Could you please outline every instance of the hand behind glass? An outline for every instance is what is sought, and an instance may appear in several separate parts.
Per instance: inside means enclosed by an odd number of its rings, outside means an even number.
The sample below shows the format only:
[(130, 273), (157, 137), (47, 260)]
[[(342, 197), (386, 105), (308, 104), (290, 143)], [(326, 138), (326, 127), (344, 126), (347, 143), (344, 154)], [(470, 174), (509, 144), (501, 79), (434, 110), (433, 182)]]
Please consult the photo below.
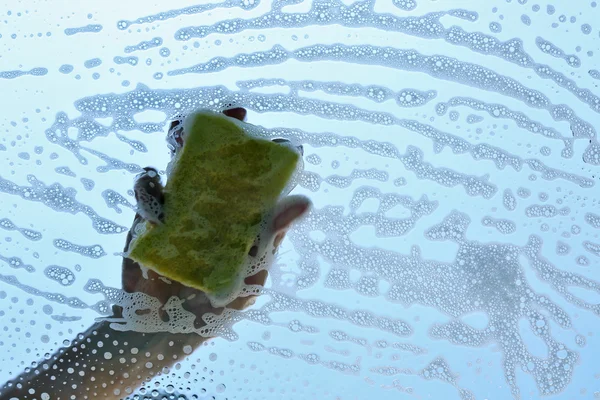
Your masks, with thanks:
[[(139, 264), (130, 259), (125, 258), (122, 267), (122, 289), (129, 293), (142, 292), (158, 299), (163, 306), (172, 296), (185, 300), (182, 307), (196, 315), (196, 326), (202, 326), (202, 315), (208, 312), (220, 314), (224, 308), (215, 308), (211, 306), (204, 292), (184, 285), (178, 282), (170, 280), (151, 270), (143, 271)], [(310, 206), (310, 201), (304, 196), (291, 196), (280, 202), (267, 224), (265, 232), (261, 232), (262, 247), (254, 249), (256, 254), (248, 256), (260, 257), (265, 253), (270, 251), (274, 254), (292, 223), (307, 212)], [(227, 308), (242, 310), (253, 304), (256, 296), (238, 297), (226, 306)], [(174, 131), (173, 144), (177, 146), (184, 146), (184, 136), (181, 124), (175, 121), (171, 123), (170, 133)], [(247, 285), (258, 285), (263, 286), (268, 275), (267, 270), (262, 270), (244, 280)], [(235, 108), (223, 111), (224, 115), (244, 121), (247, 111), (243, 108)], [(136, 214), (133, 227), (144, 220), (142, 216)], [(127, 237), (125, 247), (126, 251), (132, 238), (131, 230)], [(278, 143), (284, 143), (289, 146), (286, 139), (274, 139)], [(161, 310), (161, 318), (168, 318), (165, 312)], [(302, 146), (294, 146), (296, 150), (302, 152)]]

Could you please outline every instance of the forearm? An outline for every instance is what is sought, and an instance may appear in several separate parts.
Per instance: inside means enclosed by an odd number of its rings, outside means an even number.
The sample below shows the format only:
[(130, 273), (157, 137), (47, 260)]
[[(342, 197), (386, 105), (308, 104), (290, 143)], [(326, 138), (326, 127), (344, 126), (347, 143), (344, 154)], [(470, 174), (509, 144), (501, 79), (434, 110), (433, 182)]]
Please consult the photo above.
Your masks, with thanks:
[[(188, 334), (172, 334), (167, 332), (147, 333), (114, 330), (110, 326), (113, 322), (103, 321), (95, 324), (72, 341), (69, 347), (59, 349), (50, 359), (41, 361), (36, 368), (28, 369), (17, 377), (0, 387), (0, 400), (8, 400), (14, 398), (26, 400), (41, 399), (63, 400), (100, 398), (105, 399), (120, 399), (126, 397), (142, 385), (194, 351), (206, 341), (210, 339), (195, 332)], [(158, 299), (164, 304), (173, 296), (185, 299), (184, 308), (195, 314), (198, 325), (203, 325), (202, 316), (208, 314), (221, 314), (223, 309), (213, 309), (203, 293), (174, 282), (167, 284), (153, 271), (148, 271), (151, 279), (144, 277), (139, 265), (125, 257), (122, 267), (123, 290), (128, 293), (141, 292)], [(254, 296), (238, 298), (228, 305), (229, 309), (243, 310), (254, 302)], [(245, 280), (247, 285), (263, 285), (268, 275), (264, 269)], [(113, 310), (117, 318), (121, 317), (120, 309), (116, 306)], [(125, 247), (126, 252), (132, 237), (130, 230)], [(136, 214), (133, 226), (142, 219)]]
[[(197, 334), (143, 333), (128, 331), (123, 332), (111, 329), (109, 322), (104, 321), (95, 324), (86, 331), (78, 335), (69, 347), (61, 348), (51, 359), (40, 362), (36, 368), (25, 372), (0, 388), (0, 400), (15, 398), (20, 399), (82, 399), (87, 398), (120, 399), (132, 393), (144, 383), (193, 352), (207, 339)], [(46, 392), (50, 397), (41, 395)]]

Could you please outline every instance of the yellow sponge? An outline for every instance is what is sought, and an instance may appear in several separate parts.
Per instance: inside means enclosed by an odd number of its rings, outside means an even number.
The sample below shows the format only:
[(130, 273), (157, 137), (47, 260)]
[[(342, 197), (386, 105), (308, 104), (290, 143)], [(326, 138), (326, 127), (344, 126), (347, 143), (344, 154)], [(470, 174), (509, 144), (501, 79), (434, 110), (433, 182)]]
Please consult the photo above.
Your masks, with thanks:
[(295, 169), (300, 156), (289, 148), (269, 140), (252, 137), (243, 131), (242, 124), (221, 114), (204, 112), (188, 116), (193, 119), (185, 122), (185, 144), (173, 162), (173, 168), (165, 187), (164, 224), (158, 225), (146, 224), (146, 231), (132, 242), (127, 256), (166, 277), (209, 293), (219, 293), (231, 287), (239, 274), (250, 249), (259, 231), (262, 218), (276, 202)]

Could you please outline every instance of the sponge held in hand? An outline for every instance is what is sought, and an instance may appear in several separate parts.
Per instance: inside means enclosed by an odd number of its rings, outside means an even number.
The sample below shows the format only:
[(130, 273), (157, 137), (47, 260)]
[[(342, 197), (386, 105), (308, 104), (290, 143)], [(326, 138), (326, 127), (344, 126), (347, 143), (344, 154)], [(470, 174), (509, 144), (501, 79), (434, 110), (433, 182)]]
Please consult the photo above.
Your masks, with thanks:
[(185, 144), (173, 161), (173, 167), (165, 187), (164, 224), (154, 225), (147, 223), (145, 232), (133, 240), (129, 249), (128, 257), (166, 277), (208, 293), (222, 293), (232, 286), (241, 272), (249, 250), (259, 231), (261, 221), (277, 201), (286, 184), (290, 180), (300, 156), (288, 147), (271, 141), (250, 136), (242, 129), (243, 124), (223, 115), (210, 112), (201, 112), (187, 117), (185, 124)]

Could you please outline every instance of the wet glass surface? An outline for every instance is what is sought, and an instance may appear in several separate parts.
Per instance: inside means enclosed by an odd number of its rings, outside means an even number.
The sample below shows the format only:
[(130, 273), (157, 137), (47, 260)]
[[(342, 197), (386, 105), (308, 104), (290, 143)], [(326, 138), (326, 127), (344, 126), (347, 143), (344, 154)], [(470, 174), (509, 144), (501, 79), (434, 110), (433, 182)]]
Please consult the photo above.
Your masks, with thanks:
[[(226, 0), (222, 2), (26, 2), (8, 1), (0, 11), (0, 91), (3, 100), (0, 127), (0, 362), (1, 398), (38, 399), (112, 397), (251, 399), (600, 399), (600, 371), (597, 364), (600, 304), (600, 215), (597, 192), (600, 152), (596, 131), (600, 121), (599, 7), (595, 1), (541, 2), (523, 0), (449, 1)], [(310, 197), (312, 210), (289, 231), (270, 270), (263, 294), (246, 311), (191, 312), (173, 297), (168, 305), (169, 324), (157, 312), (164, 300), (122, 292), (121, 254), (135, 214), (134, 177), (149, 164), (164, 172), (171, 156), (165, 139), (170, 120), (200, 107), (218, 111), (233, 106), (246, 107), (247, 118), (264, 138), (284, 138), (303, 144), (304, 168), (292, 193)], [(207, 313), (219, 338), (205, 341), (193, 318)], [(111, 308), (115, 303), (133, 312), (127, 319)]]

